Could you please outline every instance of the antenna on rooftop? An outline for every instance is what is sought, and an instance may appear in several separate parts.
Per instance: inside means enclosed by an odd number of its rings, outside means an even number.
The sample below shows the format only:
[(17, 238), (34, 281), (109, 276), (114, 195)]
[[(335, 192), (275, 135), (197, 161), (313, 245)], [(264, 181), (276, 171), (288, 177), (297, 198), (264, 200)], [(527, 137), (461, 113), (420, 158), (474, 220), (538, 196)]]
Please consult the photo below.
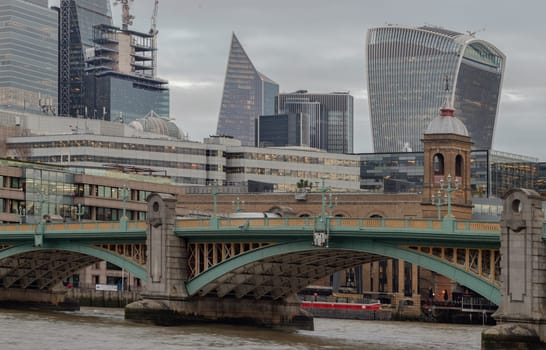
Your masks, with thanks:
[(474, 37), (476, 33), (483, 32), (487, 29), (485, 28), (486, 27), (482, 28), (478, 30), (473, 31), (469, 30), (466, 31), (468, 35)]

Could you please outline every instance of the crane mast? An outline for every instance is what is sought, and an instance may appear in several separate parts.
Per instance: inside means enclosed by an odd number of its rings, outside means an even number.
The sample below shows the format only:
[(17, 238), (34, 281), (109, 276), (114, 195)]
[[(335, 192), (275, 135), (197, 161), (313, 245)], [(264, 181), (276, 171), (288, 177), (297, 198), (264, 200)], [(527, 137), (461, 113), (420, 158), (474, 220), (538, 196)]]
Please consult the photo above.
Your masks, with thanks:
[(114, 0), (114, 5), (122, 4), (122, 29), (124, 30), (128, 30), (129, 26), (133, 24), (133, 19), (135, 18), (134, 16), (130, 14), (130, 7), (129, 3), (135, 1), (133, 0)]
[(157, 36), (158, 32), (157, 25), (157, 19), (159, 0), (155, 0), (154, 2), (154, 6), (151, 19), (151, 26), (150, 33), (153, 37), (152, 38), (152, 76), (154, 77), (156, 76), (157, 62)]

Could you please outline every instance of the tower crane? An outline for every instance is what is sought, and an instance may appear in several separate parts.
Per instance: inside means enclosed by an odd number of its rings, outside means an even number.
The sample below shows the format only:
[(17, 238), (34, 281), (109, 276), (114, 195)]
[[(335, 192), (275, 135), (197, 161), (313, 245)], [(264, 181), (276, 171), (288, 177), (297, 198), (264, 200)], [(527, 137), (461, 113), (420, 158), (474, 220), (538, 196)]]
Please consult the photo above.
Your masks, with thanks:
[(130, 7), (129, 3), (135, 1), (133, 0), (114, 0), (114, 5), (122, 4), (122, 29), (124, 30), (128, 30), (128, 27), (133, 24), (133, 19), (135, 18), (134, 16), (130, 14)]
[(152, 76), (154, 77), (156, 76), (157, 64), (157, 36), (158, 32), (157, 25), (157, 19), (159, 0), (155, 0), (154, 2), (154, 6), (151, 19), (151, 26), (150, 33), (152, 36), (152, 72)]
[(151, 25), (150, 34), (155, 35), (157, 35), (158, 32), (157, 27), (157, 21), (156, 23), (158, 11), (159, 0), (155, 0), (151, 20)]

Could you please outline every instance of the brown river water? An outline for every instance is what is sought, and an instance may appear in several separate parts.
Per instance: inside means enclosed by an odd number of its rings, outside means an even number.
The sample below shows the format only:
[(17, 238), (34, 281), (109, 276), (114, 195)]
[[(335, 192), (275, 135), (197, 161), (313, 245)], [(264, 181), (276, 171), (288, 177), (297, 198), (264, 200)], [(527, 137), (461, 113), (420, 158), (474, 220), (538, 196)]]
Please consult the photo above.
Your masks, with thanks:
[(353, 349), (376, 350), (412, 350), (416, 349), (465, 350), (480, 349), (480, 335), (485, 326), (406, 322), (315, 319), (315, 331), (305, 331), (289, 332), (276, 330), (224, 325), (197, 325), (170, 327), (164, 327), (134, 323), (124, 320), (123, 309), (83, 308), (77, 312), (56, 312), (9, 310), (0, 310), (0, 350), (61, 349), (71, 350), (90, 349), (146, 350), (181, 349), (235, 349), (239, 350), (262, 349)]

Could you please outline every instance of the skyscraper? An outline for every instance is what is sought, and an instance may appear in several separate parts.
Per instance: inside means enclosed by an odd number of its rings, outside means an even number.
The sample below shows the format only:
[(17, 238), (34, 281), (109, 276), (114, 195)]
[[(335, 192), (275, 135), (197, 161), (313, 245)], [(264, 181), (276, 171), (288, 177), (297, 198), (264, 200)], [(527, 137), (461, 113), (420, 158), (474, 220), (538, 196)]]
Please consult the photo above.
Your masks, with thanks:
[(353, 153), (353, 112), (354, 98), (347, 92), (335, 92), (323, 94), (310, 93), (306, 90), (299, 90), (293, 93), (280, 93), (277, 102), (277, 107), (278, 113), (292, 112), (301, 113), (308, 118), (310, 134), (310, 146), (313, 147), (336, 153)]
[(231, 136), (241, 141), (243, 146), (255, 146), (255, 121), (261, 115), (274, 115), (275, 103), (275, 98), (278, 94), (279, 85), (256, 70), (234, 33), (233, 35), (230, 49), (217, 128), (217, 135)]
[(56, 12), (47, 8), (48, 0), (1, 0), (0, 5), (0, 21), (2, 29), (0, 33), (0, 107), (10, 109), (37, 111), (44, 110), (52, 113), (57, 103), (57, 16)]
[(85, 114), (85, 103), (86, 87), (84, 81), (86, 53), (94, 46), (93, 39), (94, 35), (93, 26), (101, 24), (112, 25), (112, 17), (109, 0), (61, 0), (59, 12), (59, 106), (58, 115), (77, 117)]
[(256, 147), (274, 147), (297, 146), (305, 146), (309, 147), (309, 125), (307, 116), (302, 113), (289, 112), (284, 114), (261, 116), (256, 120), (256, 136), (257, 138)]
[(155, 115), (165, 118), (169, 118), (169, 93), (168, 82), (155, 76), (155, 50), (155, 33), (144, 33), (103, 24), (94, 26), (93, 42), (95, 46), (88, 53), (86, 62), (87, 66), (84, 80), (86, 91), (84, 101), (88, 117), (126, 123), (142, 118), (151, 112)]
[(491, 149), (505, 63), (505, 55), (491, 44), (475, 37), (440, 28), (427, 26), (421, 27), (388, 26), (369, 29), (367, 36), (367, 58), (368, 92), (374, 152), (397, 152), (406, 150), (423, 151), (421, 139), (426, 128), (446, 99), (445, 82), (447, 77), (450, 88), (449, 97), (450, 103), (454, 106), (461, 121), (466, 125), (476, 149)]

